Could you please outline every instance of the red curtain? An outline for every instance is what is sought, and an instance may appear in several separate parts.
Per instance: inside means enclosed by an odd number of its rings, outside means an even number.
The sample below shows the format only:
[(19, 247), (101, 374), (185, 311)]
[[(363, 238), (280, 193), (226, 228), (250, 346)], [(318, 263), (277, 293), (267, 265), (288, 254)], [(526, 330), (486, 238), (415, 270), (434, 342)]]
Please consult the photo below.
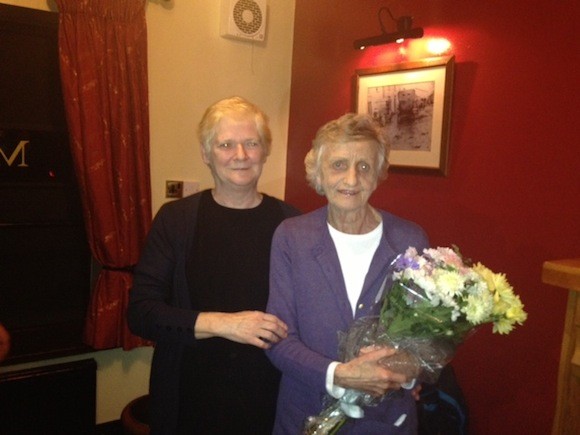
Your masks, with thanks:
[(132, 285), (132, 268), (136, 263), (151, 220), (147, 62), (147, 42), (144, 0), (56, 0), (59, 10), (59, 50), (62, 84), (73, 159), (82, 197), (86, 227), (92, 254), (103, 266), (92, 294), (86, 322), (85, 342), (98, 350), (119, 347), (129, 349), (146, 343), (129, 332), (125, 317), (129, 291)]

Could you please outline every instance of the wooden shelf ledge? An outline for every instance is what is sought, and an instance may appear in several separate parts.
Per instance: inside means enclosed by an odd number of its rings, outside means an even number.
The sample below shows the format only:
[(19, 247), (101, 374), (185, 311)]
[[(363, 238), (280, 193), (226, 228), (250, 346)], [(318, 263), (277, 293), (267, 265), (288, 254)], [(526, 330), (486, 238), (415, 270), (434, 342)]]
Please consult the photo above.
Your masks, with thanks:
[(569, 290), (580, 291), (580, 258), (573, 259), (569, 259), (545, 261), (543, 265), (542, 274), (542, 282), (567, 289)]
[(568, 290), (568, 297), (558, 376), (558, 389), (556, 406), (552, 431), (552, 435), (575, 435), (580, 434), (580, 258), (572, 259), (557, 260), (544, 262), (542, 272), (542, 282), (548, 284), (560, 287)]

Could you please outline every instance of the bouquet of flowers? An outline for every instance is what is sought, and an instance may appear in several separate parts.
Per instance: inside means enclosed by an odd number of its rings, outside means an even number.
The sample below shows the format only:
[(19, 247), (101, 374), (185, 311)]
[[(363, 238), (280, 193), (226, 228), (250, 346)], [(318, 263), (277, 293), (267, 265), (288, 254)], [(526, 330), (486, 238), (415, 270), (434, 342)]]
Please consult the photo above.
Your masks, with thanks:
[[(493, 323), (493, 333), (506, 334), (512, 331), (516, 324), (522, 325), (528, 316), (520, 299), (513, 291), (504, 274), (495, 273), (480, 263), (473, 265), (460, 255), (457, 248), (426, 249), (420, 254), (412, 247), (395, 259), (385, 283), (390, 282), (390, 291), (377, 297), (377, 303), (381, 304), (380, 315), (357, 320), (345, 335), (341, 336), (340, 347), (341, 360), (348, 361), (358, 356), (361, 349), (368, 346), (385, 346), (397, 348), (396, 354), (379, 362), (392, 371), (405, 374), (407, 378), (425, 382), (434, 383), (445, 365), (451, 360), (458, 345), (479, 325)], [(375, 405), (393, 392), (377, 399), (369, 394), (355, 390), (348, 390), (339, 400), (334, 399), (322, 413), (308, 418), (303, 434), (314, 435), (323, 435), (336, 433), (348, 418), (363, 418), (365, 406)], [(413, 388), (414, 381), (408, 387)]]

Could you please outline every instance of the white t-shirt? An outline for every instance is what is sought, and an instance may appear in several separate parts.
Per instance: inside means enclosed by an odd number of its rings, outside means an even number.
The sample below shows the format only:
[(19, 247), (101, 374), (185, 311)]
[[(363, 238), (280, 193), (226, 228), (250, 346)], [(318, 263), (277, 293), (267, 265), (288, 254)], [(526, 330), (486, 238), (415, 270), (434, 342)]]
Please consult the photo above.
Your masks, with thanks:
[[(329, 231), (336, 247), (347, 292), (353, 315), (356, 311), (356, 305), (360, 296), (369, 267), (373, 257), (379, 245), (383, 232), (383, 227), (382, 222), (374, 229), (370, 233), (360, 234), (349, 234), (341, 232), (328, 224)], [(334, 371), (339, 362), (332, 362), (327, 369), (326, 378), (326, 388), (328, 393), (337, 399), (343, 396), (345, 392), (344, 388), (334, 385)]]
[(329, 231), (335, 245), (338, 255), (345, 284), (349, 301), (352, 309), (353, 317), (356, 310), (356, 305), (361, 294), (365, 279), (373, 257), (380, 243), (383, 232), (383, 227), (382, 222), (374, 229), (370, 233), (360, 234), (349, 234), (341, 232), (328, 224)]

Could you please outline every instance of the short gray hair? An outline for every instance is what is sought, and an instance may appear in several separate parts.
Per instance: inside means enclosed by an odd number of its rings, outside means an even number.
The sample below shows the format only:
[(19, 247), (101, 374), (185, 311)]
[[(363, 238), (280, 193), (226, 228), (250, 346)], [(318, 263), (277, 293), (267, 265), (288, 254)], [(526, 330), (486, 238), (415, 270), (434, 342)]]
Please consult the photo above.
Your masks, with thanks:
[(329, 122), (319, 129), (312, 143), (312, 147), (305, 157), (306, 178), (310, 186), (314, 188), (318, 194), (324, 195), (324, 191), (317, 181), (321, 171), (322, 155), (327, 145), (357, 141), (367, 141), (375, 144), (377, 148), (378, 164), (377, 179), (381, 181), (386, 179), (389, 165), (388, 160), (390, 149), (390, 144), (387, 138), (386, 132), (369, 114), (363, 114), (347, 113), (339, 118)]
[(237, 116), (246, 115), (253, 118), (260, 137), (261, 144), (264, 146), (266, 156), (270, 155), (272, 139), (268, 116), (256, 105), (241, 97), (234, 96), (229, 98), (223, 99), (215, 103), (207, 108), (198, 126), (198, 137), (201, 145), (206, 153), (210, 152), (212, 144), (215, 139), (217, 133), (216, 128), (222, 118), (233, 115)]

